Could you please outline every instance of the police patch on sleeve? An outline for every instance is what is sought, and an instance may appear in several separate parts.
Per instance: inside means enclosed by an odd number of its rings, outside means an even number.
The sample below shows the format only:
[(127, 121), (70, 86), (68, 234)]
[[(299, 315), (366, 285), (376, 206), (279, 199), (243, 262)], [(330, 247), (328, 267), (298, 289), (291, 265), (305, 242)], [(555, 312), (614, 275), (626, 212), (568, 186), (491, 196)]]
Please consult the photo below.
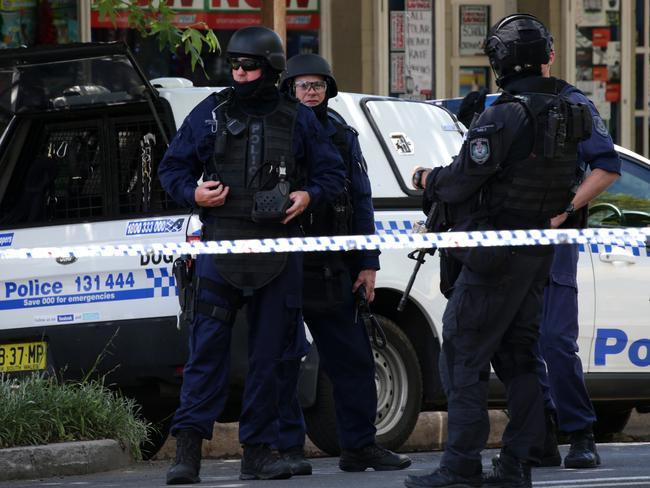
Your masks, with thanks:
[(474, 138), (469, 141), (469, 151), (470, 157), (476, 164), (481, 165), (485, 163), (490, 157), (490, 146), (488, 138)]
[(604, 122), (600, 116), (595, 116), (594, 119), (594, 125), (597, 132), (601, 135), (605, 137), (609, 136), (609, 133), (606, 126)]

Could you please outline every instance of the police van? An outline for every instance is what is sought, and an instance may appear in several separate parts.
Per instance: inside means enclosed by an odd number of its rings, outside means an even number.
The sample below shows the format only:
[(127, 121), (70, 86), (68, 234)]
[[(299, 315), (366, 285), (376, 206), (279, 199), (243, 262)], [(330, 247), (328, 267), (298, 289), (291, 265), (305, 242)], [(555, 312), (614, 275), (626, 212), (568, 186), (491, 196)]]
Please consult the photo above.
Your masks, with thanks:
[[(155, 173), (168, 143), (190, 109), (216, 89), (192, 86), (190, 81), (173, 77), (148, 81), (127, 48), (120, 44), (75, 44), (0, 52), (0, 252), (20, 248), (83, 246), (103, 250), (104, 256), (2, 260), (0, 278), (0, 373), (18, 375), (43, 370), (70, 380), (90, 375), (105, 375), (105, 382), (140, 402), (144, 416), (159, 426), (160, 434), (149, 448), (150, 455), (164, 441), (172, 412), (176, 409), (187, 348), (188, 329), (177, 328), (178, 300), (172, 269), (173, 257), (153, 254), (130, 256), (120, 250), (132, 245), (200, 239), (200, 223), (188, 208), (179, 208), (161, 188)], [(646, 409), (650, 406), (648, 308), (648, 249), (593, 245), (582, 247), (579, 273), (580, 301), (580, 350), (590, 391), (600, 413), (599, 432), (606, 433), (622, 429), (632, 408)], [(403, 312), (396, 311), (414, 265), (406, 250), (383, 250), (373, 311), (389, 339), (385, 348), (374, 347), (378, 396), (378, 442), (397, 449), (412, 432), (420, 411), (446, 408), (438, 373), (441, 319), (446, 302), (438, 288), (437, 256), (429, 258), (420, 271)], [(357, 130), (372, 184), (377, 234), (408, 234), (422, 217), (420, 193), (411, 187), (410, 176), (414, 166), (448, 164), (462, 145), (465, 128), (443, 107), (427, 103), (341, 92), (329, 105), (336, 114)], [(593, 206), (590, 222), (594, 227), (650, 226), (650, 163), (638, 155), (619, 148), (625, 175)], [(300, 391), (311, 440), (328, 453), (338, 453), (331, 385), (320, 370), (315, 346), (303, 362)], [(243, 310), (234, 326), (230, 398), (220, 422), (238, 419), (247, 365), (246, 327)], [(490, 403), (503, 406), (504, 393), (495, 380)]]

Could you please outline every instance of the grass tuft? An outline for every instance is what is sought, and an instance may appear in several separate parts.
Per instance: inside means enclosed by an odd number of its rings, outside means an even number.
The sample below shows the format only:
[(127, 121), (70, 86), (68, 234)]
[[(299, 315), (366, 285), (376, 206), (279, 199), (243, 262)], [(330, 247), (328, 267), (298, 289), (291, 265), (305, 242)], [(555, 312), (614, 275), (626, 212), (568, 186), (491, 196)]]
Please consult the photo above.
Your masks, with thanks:
[(0, 448), (73, 441), (108, 439), (115, 439), (129, 447), (135, 459), (141, 459), (140, 445), (149, 438), (152, 426), (139, 417), (139, 406), (131, 399), (123, 397), (105, 387), (102, 382), (95, 380), (87, 380), (80, 382), (59, 382), (55, 377), (35, 374), (18, 378), (0, 376)]

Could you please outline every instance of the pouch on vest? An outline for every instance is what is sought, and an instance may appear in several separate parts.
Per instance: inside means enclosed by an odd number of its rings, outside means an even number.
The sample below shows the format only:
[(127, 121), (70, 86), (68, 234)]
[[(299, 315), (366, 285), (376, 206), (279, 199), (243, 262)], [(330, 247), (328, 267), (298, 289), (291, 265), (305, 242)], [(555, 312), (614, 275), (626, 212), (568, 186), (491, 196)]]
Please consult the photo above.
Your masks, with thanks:
[(317, 312), (331, 309), (337, 307), (342, 307), (344, 303), (344, 293), (350, 293), (350, 286), (349, 279), (346, 280), (347, 270), (341, 259), (313, 257), (308, 255), (305, 259), (303, 274), (304, 285), (303, 290), (303, 308), (308, 312)]
[(287, 170), (284, 158), (281, 158), (277, 172), (279, 180), (271, 190), (260, 190), (255, 193), (253, 199), (253, 204), (251, 212), (251, 219), (257, 223), (278, 223), (286, 218), (286, 211), (291, 205), (291, 201), (289, 197), (290, 189), (290, 183), (286, 180)]
[(289, 197), (290, 189), (290, 184), (286, 181), (280, 181), (270, 190), (257, 191), (254, 195), (253, 207), (251, 213), (251, 219), (257, 223), (276, 223), (280, 222), (286, 218), (286, 210), (291, 206), (291, 201)]

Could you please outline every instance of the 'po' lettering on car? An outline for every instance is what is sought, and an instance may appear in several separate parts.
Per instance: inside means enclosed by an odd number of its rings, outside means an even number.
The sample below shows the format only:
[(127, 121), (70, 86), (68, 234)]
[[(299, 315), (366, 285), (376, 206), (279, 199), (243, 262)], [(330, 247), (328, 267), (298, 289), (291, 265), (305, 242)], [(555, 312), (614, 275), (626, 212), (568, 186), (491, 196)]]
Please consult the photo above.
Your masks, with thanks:
[(618, 329), (600, 328), (597, 332), (595, 345), (594, 362), (595, 366), (605, 366), (607, 363), (608, 356), (614, 356), (625, 353), (626, 349), (629, 361), (634, 365), (640, 367), (645, 367), (650, 366), (650, 339), (643, 338), (630, 342), (626, 333), (622, 330)]

